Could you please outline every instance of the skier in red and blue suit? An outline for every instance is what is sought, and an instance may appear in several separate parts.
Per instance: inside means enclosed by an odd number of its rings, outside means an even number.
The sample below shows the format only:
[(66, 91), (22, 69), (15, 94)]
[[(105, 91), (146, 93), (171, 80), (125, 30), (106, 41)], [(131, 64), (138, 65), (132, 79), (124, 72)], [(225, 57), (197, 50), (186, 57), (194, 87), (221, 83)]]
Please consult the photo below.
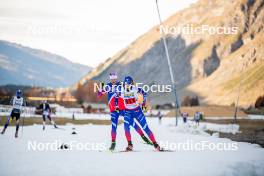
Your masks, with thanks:
[[(116, 91), (120, 88), (118, 87), (122, 87), (122, 83), (118, 81), (117, 80), (117, 74), (115, 73), (110, 73), (109, 78), (110, 78), (110, 82), (108, 84), (104, 85), (102, 85), (102, 89), (98, 91), (98, 97), (102, 96), (103, 94), (107, 94), (108, 101), (108, 105), (110, 110), (111, 120), (112, 124), (111, 133), (112, 142), (110, 147), (109, 150), (112, 151), (115, 149), (116, 143), (116, 136), (117, 132), (118, 120), (119, 116), (124, 116), (124, 111), (125, 107), (123, 99), (119, 96), (119, 98), (116, 93)], [(144, 142), (148, 144), (152, 144), (149, 140), (144, 134), (140, 127), (137, 124), (137, 123), (132, 124), (132, 125), (135, 129), (139, 135), (140, 135)]]
[[(140, 125), (146, 133), (153, 144), (156, 150), (160, 151), (164, 151), (163, 150), (157, 143), (153, 133), (150, 129), (147, 123), (146, 118), (142, 110), (143, 108), (141, 107), (145, 107), (147, 99), (147, 95), (142, 89), (135, 86), (132, 77), (128, 76), (126, 76), (124, 82), (124, 86), (120, 87), (122, 88), (117, 91), (117, 96), (123, 98), (125, 107), (124, 112), (124, 124), (125, 134), (127, 139), (128, 145), (126, 149), (126, 151), (131, 151), (133, 150), (133, 146), (131, 138), (130, 127), (135, 123), (135, 119)], [(143, 102), (140, 102), (138, 96), (139, 93), (143, 95)]]

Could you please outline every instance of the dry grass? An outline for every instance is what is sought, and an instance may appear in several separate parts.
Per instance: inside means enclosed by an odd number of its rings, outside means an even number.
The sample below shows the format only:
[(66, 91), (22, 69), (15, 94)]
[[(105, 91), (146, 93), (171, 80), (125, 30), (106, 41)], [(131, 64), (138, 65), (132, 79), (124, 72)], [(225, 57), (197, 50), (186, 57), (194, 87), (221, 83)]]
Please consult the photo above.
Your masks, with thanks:
[[(70, 123), (78, 125), (94, 124), (95, 125), (111, 125), (111, 121), (109, 120), (98, 120), (94, 119), (80, 120), (74, 120), (66, 118), (53, 118), (57, 125), (64, 125), (68, 123)], [(24, 125), (26, 126), (36, 124), (42, 124), (42, 118), (35, 117), (31, 117), (29, 118), (25, 118), (24, 121)], [(2, 127), (5, 124), (7, 117), (1, 117), (0, 124)], [(15, 120), (13, 120), (11, 124), (12, 125), (14, 125), (15, 124)], [(119, 124), (123, 122), (121, 121), (119, 121)], [(47, 123), (49, 123), (48, 119), (46, 122)], [(22, 119), (21, 122), (22, 124)]]
[[(193, 116), (196, 111), (203, 112), (205, 116), (205, 118), (208, 117), (233, 117), (234, 115), (234, 107), (228, 106), (197, 106), (195, 107), (181, 107), (181, 111), (184, 112), (188, 112), (189, 114), (189, 116)], [(238, 116), (241, 117), (245, 117), (247, 116), (243, 111), (239, 110), (238, 112)], [(175, 110), (174, 110), (170, 112), (165, 116), (167, 116), (171, 117), (175, 116)]]
[(259, 81), (264, 80), (264, 62), (261, 64), (255, 66), (257, 67), (253, 67), (247, 70), (238, 76), (228, 81), (223, 85), (224, 89), (229, 90), (231, 90), (235, 88), (241, 81), (241, 86), (244, 87), (245, 90), (249, 90), (253, 88), (256, 84)]
[[(264, 146), (264, 120), (255, 120), (243, 119), (239, 119), (237, 122), (240, 128), (238, 129), (242, 132), (234, 134), (228, 133), (220, 133), (220, 137), (226, 138), (230, 138), (232, 140), (240, 142), (244, 142), (255, 143), (261, 145), (263, 148)], [(208, 122), (220, 124), (230, 124), (231, 122), (231, 120), (205, 120)], [(214, 132), (212, 131), (207, 131), (212, 134)]]

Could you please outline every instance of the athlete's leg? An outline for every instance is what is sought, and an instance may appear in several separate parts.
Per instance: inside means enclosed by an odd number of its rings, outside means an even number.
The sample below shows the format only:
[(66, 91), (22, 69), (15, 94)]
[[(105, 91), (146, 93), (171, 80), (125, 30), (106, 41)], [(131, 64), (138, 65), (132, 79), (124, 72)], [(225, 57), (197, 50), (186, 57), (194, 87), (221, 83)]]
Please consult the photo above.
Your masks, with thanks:
[(144, 142), (148, 144), (153, 145), (151, 141), (147, 138), (138, 124), (137, 124), (134, 120), (132, 125), (136, 131), (141, 137)]
[(46, 115), (44, 114), (42, 115), (43, 119), (43, 130), (45, 130), (46, 117)]
[(149, 138), (152, 142), (156, 150), (161, 151), (163, 150), (156, 141), (156, 140), (153, 133), (152, 132), (148, 126), (146, 119), (146, 118), (143, 113), (141, 109), (137, 110), (139, 111), (135, 111), (135, 115), (137, 120), (140, 124), (143, 129), (147, 134)]
[(133, 127), (140, 136), (144, 135), (143, 131), (142, 130), (139, 126), (134, 120), (132, 125)]
[(127, 146), (126, 150), (129, 151), (133, 150), (133, 146), (131, 136), (130, 130), (130, 126), (134, 125), (133, 124), (134, 119), (133, 118), (133, 112), (131, 111), (125, 111), (124, 118), (124, 126), (125, 134), (128, 144), (128, 148)]
[(11, 119), (13, 119), (14, 115), (13, 111), (12, 111), (6, 122), (2, 131), (1, 134), (4, 134), (9, 124)]
[(136, 119), (139, 123), (148, 136), (149, 138), (152, 142), (152, 143), (156, 143), (156, 139), (155, 139), (154, 135), (148, 126), (146, 119), (146, 118), (143, 113), (141, 109), (139, 109), (135, 111), (135, 117)]
[(52, 120), (50, 114), (47, 115), (47, 116), (52, 125), (56, 128), (57, 128), (57, 127), (56, 123)]
[(113, 112), (111, 112), (111, 141), (112, 139), (111, 145), (109, 149), (111, 151), (113, 151), (115, 148), (116, 144), (116, 140), (117, 128), (118, 124), (119, 112), (115, 111)]
[(15, 115), (16, 119), (16, 129), (15, 136), (17, 139), (18, 135), (19, 125), (20, 117), (20, 113), (18, 113)]
[(111, 134), (112, 142), (115, 142), (116, 140), (116, 136), (118, 123), (119, 113), (115, 111), (113, 112), (111, 112), (111, 124), (112, 122), (111, 129)]
[[(132, 124), (130, 124), (136, 131), (140, 136), (143, 136), (144, 134), (142, 130), (139, 126), (134, 120)], [(124, 117), (125, 111), (120, 111), (120, 115)]]
[[(133, 121), (132, 127), (133, 127), (140, 136), (143, 136), (144, 134), (142, 130), (137, 123)], [(121, 111), (120, 111), (119, 115), (124, 117), (125, 111), (123, 110)]]
[(133, 119), (131, 112), (127, 111), (126, 113), (125, 111), (124, 118), (124, 125), (125, 135), (128, 142), (131, 142), (131, 139), (130, 126), (133, 122), (132, 123)]

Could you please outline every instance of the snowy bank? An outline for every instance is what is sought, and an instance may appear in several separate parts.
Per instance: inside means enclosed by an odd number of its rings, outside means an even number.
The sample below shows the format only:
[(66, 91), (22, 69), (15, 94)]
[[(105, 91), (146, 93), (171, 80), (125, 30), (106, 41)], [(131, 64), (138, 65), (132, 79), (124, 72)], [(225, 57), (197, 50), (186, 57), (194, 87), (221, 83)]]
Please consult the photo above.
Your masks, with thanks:
[[(236, 145), (235, 150), (212, 150), (208, 148), (201, 150), (184, 150), (180, 148), (174, 152), (155, 152), (151, 146), (143, 144), (140, 137), (131, 129), (135, 152), (127, 153), (111, 153), (106, 150), (110, 144), (110, 126), (102, 125), (69, 125), (63, 126), (64, 130), (56, 130), (51, 126), (47, 126), (46, 131), (42, 131), (42, 125), (25, 126), (23, 130), (23, 135), (21, 129), (18, 140), (14, 138), (15, 127), (9, 127), (5, 135), (0, 135), (0, 152), (1, 158), (0, 165), (1, 175), (5, 175), (14, 176), (18, 175), (23, 176), (29, 175), (44, 176), (48, 175), (57, 176), (61, 176), (76, 175), (80, 176), (95, 175), (103, 176), (108, 175), (115, 175), (130, 176), (134, 175), (141, 176), (161, 176), (159, 175), (172, 176), (178, 175), (183, 176), (213, 176), (253, 175), (260, 176), (264, 176), (264, 149), (256, 145), (245, 143), (231, 141), (231, 140), (203, 134), (204, 129), (216, 129), (229, 131), (232, 127), (207, 124), (196, 128), (193, 126), (185, 126), (180, 122), (178, 127), (174, 127), (175, 119), (165, 118), (160, 126), (157, 119), (148, 119), (149, 125), (157, 139), (160, 143), (179, 144), (185, 144), (189, 142), (193, 145), (199, 144), (205, 141), (210, 144)], [(68, 144), (73, 141), (82, 144), (98, 145), (105, 148), (105, 150), (97, 150), (94, 147), (93, 150), (79, 150), (75, 149), (69, 150), (59, 150), (35, 151), (29, 150), (28, 146), (30, 142), (40, 144), (53, 143), (57, 141)], [(117, 139), (117, 150), (124, 150), (126, 143), (125, 137), (123, 129), (123, 125), (119, 125)], [(202, 132), (196, 134), (188, 132), (188, 130), (179, 130), (185, 128)], [(78, 135), (71, 135), (73, 126)]]

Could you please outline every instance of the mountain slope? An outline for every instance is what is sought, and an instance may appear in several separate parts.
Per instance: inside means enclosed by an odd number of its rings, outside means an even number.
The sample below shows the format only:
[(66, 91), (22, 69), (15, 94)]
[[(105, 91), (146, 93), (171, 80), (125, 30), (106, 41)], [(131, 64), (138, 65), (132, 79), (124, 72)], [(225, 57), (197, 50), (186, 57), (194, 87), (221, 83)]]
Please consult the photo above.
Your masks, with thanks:
[[(243, 79), (241, 86), (241, 105), (252, 105), (259, 95), (263, 94), (264, 86), (263, 82), (264, 50), (263, 42), (264, 18), (264, 0), (201, 0), (196, 3), (172, 16), (164, 22), (164, 26), (175, 27), (190, 25), (197, 27), (204, 25), (214, 27), (219, 26), (228, 28), (237, 27), (237, 33), (233, 34), (212, 35), (208, 33), (198, 34), (187, 34), (182, 32), (179, 34), (168, 34), (166, 37), (174, 71), (178, 91), (181, 98), (186, 95), (198, 95), (202, 103), (207, 104), (212, 104), (229, 105), (235, 102), (238, 93), (238, 89), (241, 79)], [(128, 75), (133, 76), (137, 82), (142, 82), (149, 85), (157, 83), (162, 84), (170, 84), (170, 79), (163, 44), (160, 38), (159, 26), (155, 26), (128, 46), (102, 64), (87, 75), (79, 82), (83, 83), (90, 79), (97, 80), (106, 80), (110, 71), (117, 71), (121, 77)], [(169, 93), (167, 94), (159, 94), (151, 93), (150, 100), (155, 104), (160, 103), (173, 102), (173, 95)]]
[(3, 85), (7, 84), (26, 85), (30, 85), (48, 87), (62, 87), (69, 86), (73, 84), (92, 69), (90, 67), (78, 64), (73, 63), (63, 57), (40, 50), (34, 49), (13, 43), (8, 42), (0, 40), (0, 84)]

